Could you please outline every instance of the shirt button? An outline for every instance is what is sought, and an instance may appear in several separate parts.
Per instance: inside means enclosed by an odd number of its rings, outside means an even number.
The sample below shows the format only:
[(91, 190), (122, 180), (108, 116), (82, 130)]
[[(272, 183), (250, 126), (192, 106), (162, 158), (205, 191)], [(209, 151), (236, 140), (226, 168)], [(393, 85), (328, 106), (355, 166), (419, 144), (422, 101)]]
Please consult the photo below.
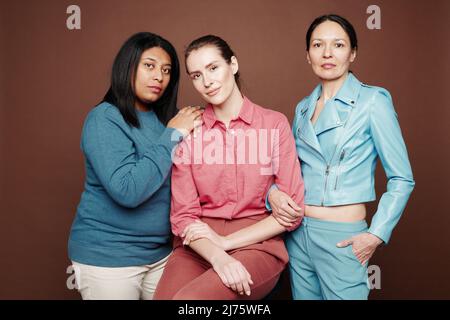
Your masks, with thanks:
[(231, 128), (230, 132), (233, 136), (234, 134), (234, 130), (232, 129)]

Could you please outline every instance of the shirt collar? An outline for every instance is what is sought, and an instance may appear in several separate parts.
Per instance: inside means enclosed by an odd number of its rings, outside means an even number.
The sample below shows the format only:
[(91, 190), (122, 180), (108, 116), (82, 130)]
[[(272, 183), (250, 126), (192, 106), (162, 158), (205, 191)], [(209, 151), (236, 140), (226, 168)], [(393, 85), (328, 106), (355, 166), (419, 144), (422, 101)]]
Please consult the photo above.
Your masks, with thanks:
[[(245, 96), (243, 96), (243, 104), (239, 113), (236, 119), (239, 119), (243, 121), (249, 125), (252, 123), (254, 110), (254, 104)], [(217, 119), (214, 112), (212, 104), (208, 104), (205, 109), (205, 110), (203, 114), (203, 120), (207, 128), (207, 129), (211, 129), (218, 120)]]

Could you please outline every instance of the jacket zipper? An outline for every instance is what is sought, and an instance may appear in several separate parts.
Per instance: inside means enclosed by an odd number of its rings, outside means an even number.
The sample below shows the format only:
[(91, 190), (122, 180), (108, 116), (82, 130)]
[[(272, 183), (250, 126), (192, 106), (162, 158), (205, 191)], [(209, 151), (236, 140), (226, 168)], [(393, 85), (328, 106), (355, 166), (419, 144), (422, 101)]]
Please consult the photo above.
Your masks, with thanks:
[[(326, 192), (328, 178), (330, 165), (332, 161), (340, 143), (338, 143), (337, 143), (330, 161), (330, 163), (327, 163), (327, 165), (325, 173), (325, 187), (323, 193), (322, 201), (321, 202), (321, 206), (324, 206), (324, 200)], [(303, 139), (300, 134), (300, 138), (308, 144), (314, 150), (318, 153), (319, 153), (322, 158), (326, 161), (324, 157), (321, 153), (314, 149), (314, 147), (304, 139)], [(346, 127), (347, 123), (348, 123), (353, 110), (353, 108), (352, 108), (343, 127), (344, 128)], [(343, 132), (340, 138), (339, 142), (342, 140), (342, 135), (346, 132)], [(341, 156), (343, 158), (342, 153)], [(344, 154), (346, 153), (344, 152), (343, 152)]]
[(345, 150), (343, 150), (340, 156), (338, 164), (337, 172), (336, 176), (336, 180), (334, 189), (336, 192), (337, 188), (338, 180), (340, 173), (340, 166), (341, 162), (343, 159), (345, 155)]
[(325, 183), (323, 195), (322, 199), (321, 206), (324, 206), (324, 200), (327, 187), (327, 184), (329, 173), (330, 164), (327, 164), (326, 170), (325, 173)]

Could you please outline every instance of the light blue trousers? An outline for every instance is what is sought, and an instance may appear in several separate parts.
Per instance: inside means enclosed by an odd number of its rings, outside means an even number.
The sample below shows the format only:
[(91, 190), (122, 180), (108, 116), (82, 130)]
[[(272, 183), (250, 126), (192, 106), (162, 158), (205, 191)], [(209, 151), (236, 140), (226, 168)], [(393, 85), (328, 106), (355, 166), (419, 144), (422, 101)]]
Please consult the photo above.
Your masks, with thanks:
[(334, 222), (304, 217), (300, 227), (287, 235), (286, 244), (289, 254), (290, 277), (292, 293), (295, 300), (335, 300), (339, 299), (350, 300), (367, 300), (369, 292), (367, 265), (363, 266), (357, 259), (352, 250), (352, 246), (338, 248), (336, 244), (353, 236), (367, 231), (367, 224), (364, 220), (356, 222)]

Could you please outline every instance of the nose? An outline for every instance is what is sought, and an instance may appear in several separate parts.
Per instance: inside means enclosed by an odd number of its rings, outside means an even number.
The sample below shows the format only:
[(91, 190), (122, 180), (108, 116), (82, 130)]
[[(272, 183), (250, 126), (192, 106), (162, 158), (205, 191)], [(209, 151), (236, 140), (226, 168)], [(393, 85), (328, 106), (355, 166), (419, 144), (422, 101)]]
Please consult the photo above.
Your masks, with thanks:
[(159, 68), (155, 68), (154, 70), (153, 79), (159, 82), (162, 82), (162, 78), (163, 78), (162, 72)]
[(332, 54), (331, 45), (325, 45), (324, 48), (323, 56), (324, 58), (328, 58), (332, 57)]
[(203, 84), (205, 88), (209, 88), (212, 84), (212, 82), (205, 74), (203, 77)]

